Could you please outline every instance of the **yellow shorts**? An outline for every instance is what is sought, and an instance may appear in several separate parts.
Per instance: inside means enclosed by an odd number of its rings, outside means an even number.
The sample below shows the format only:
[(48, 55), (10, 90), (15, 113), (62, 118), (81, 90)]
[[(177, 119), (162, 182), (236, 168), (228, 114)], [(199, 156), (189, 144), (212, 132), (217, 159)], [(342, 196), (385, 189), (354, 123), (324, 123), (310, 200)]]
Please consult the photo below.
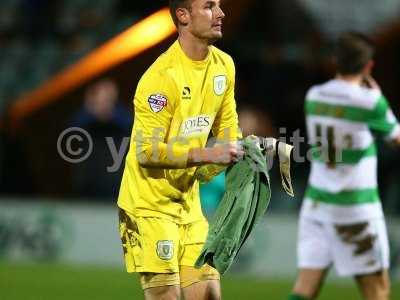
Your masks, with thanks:
[(144, 289), (152, 287), (171, 285), (178, 285), (185, 287), (197, 282), (205, 280), (219, 280), (220, 276), (217, 270), (207, 265), (204, 266), (200, 269), (195, 269), (194, 265), (201, 251), (207, 236), (208, 228), (208, 224), (206, 220), (187, 224), (178, 224), (166, 219), (149, 217), (136, 217), (121, 209), (119, 211), (119, 220), (120, 232), (127, 271), (140, 273), (142, 286)]

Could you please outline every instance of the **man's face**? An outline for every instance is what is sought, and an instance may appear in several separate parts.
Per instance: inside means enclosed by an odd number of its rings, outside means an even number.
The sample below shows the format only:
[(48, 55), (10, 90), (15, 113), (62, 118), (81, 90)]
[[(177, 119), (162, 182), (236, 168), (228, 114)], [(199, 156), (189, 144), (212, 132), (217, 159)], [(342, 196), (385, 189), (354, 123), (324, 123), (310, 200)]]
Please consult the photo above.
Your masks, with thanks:
[(222, 21), (225, 16), (220, 6), (220, 0), (193, 0), (191, 4), (191, 8), (189, 11), (190, 15), (190, 19), (188, 25), (188, 30), (195, 36), (201, 39), (207, 39), (213, 41), (222, 38)]

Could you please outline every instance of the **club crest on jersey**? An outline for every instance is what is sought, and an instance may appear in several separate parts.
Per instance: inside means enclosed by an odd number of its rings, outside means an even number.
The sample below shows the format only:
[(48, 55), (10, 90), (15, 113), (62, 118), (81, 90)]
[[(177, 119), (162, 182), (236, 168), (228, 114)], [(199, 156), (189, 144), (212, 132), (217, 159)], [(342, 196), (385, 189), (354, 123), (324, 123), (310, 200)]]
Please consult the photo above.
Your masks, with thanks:
[(163, 260), (171, 260), (173, 256), (174, 252), (173, 241), (171, 240), (159, 240), (157, 243), (157, 247), (156, 249), (158, 257)]
[(148, 98), (148, 102), (152, 111), (156, 113), (158, 113), (162, 111), (167, 105), (167, 97), (161, 94), (153, 94)]
[(225, 92), (226, 86), (226, 84), (227, 80), (225, 75), (219, 75), (214, 77), (214, 91), (217, 96), (221, 96)]

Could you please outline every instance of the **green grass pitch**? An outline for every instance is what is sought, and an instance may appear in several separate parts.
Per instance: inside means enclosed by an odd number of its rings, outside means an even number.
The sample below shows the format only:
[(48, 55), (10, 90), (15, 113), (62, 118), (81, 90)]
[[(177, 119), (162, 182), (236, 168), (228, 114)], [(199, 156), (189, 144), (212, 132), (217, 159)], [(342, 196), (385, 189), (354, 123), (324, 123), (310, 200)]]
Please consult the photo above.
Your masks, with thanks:
[[(136, 276), (125, 273), (123, 269), (91, 267), (85, 266), (79, 267), (45, 264), (16, 264), (0, 263), (0, 300), (85, 300), (90, 299), (97, 300), (144, 299)], [(223, 299), (246, 300), (286, 299), (293, 283), (289, 280), (244, 278), (240, 277), (225, 276), (222, 281)], [(319, 300), (335, 300), (339, 299), (352, 300), (360, 299), (355, 286), (351, 281), (347, 280), (334, 283), (329, 282), (325, 285)], [(400, 284), (393, 284), (392, 299), (400, 299)]]

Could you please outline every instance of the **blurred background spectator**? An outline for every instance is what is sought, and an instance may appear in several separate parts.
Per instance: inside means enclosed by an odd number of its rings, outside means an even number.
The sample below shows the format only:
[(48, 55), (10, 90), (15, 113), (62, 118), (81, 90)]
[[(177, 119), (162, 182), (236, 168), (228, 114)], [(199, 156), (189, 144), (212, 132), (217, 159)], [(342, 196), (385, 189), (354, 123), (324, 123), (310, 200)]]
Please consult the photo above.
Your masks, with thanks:
[[(111, 149), (119, 150), (122, 145), (123, 140), (129, 138), (132, 125), (132, 119), (131, 114), (125, 105), (119, 102), (119, 91), (115, 82), (109, 79), (102, 79), (88, 87), (85, 94), (84, 105), (74, 116), (70, 127), (78, 127), (84, 129), (90, 134), (93, 144), (93, 151), (89, 158), (81, 163), (72, 166), (72, 195), (75, 197), (96, 197), (102, 199), (116, 199), (118, 193), (118, 189), (122, 174), (123, 166), (112, 172), (107, 169), (115, 164), (113, 153)], [(115, 148), (110, 148), (110, 143), (114, 144)]]

